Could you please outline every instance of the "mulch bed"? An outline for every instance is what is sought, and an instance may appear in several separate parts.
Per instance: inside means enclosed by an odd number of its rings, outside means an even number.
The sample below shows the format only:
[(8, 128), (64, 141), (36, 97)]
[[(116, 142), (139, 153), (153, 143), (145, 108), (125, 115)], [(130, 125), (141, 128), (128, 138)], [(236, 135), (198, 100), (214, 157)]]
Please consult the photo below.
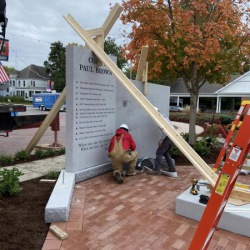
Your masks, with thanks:
[(50, 224), (45, 224), (44, 219), (44, 211), (55, 184), (53, 183), (49, 183), (39, 182), (40, 178), (27, 181), (21, 183), (22, 190), (16, 197), (0, 197), (0, 250), (17, 250), (21, 249), (30, 250), (41, 250), (49, 229)]

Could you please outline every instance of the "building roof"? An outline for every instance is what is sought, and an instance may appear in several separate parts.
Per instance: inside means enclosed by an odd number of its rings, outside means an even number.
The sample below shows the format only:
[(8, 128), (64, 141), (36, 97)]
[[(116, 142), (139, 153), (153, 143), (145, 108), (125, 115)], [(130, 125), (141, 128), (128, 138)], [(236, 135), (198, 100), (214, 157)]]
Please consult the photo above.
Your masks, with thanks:
[(27, 79), (36, 79), (47, 80), (49, 79), (49, 75), (46, 72), (45, 67), (41, 66), (39, 66), (31, 64), (32, 65), (27, 66), (27, 67), (20, 71), (19, 70), (16, 78)]
[[(173, 94), (189, 94), (188, 89), (187, 91), (186, 87), (182, 78), (179, 78), (176, 82), (171, 85), (170, 86), (170, 93)], [(206, 83), (200, 88), (199, 93), (199, 95), (206, 94), (213, 94), (220, 89), (224, 87), (225, 86), (217, 83), (209, 84), (211, 83)], [(235, 79), (239, 78), (239, 75), (233, 75), (231, 78), (230, 82), (228, 84), (235, 81)]]
[(216, 91), (216, 94), (220, 95), (237, 94), (249, 94), (250, 92), (250, 71), (248, 72), (247, 72), (225, 86)]

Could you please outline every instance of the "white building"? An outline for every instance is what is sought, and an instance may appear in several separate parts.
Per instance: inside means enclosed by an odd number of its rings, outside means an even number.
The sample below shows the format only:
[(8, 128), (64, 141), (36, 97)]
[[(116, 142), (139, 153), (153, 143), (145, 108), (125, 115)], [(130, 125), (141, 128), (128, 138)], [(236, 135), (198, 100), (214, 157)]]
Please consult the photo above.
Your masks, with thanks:
[[(210, 84), (206, 83), (201, 87), (199, 91), (197, 107), (199, 107), (205, 104), (206, 108), (217, 113), (221, 113), (222, 111), (226, 111), (230, 112), (234, 111), (238, 111), (240, 105), (242, 100), (250, 100), (250, 70), (243, 75), (234, 75), (231, 77), (231, 81), (224, 86), (216, 83)], [(179, 78), (176, 82), (170, 85), (170, 105), (184, 106), (190, 104), (190, 93), (186, 88), (183, 79)]]
[(26, 100), (32, 101), (32, 98), (33, 94), (38, 93), (46, 92), (47, 85), (49, 80), (50, 80), (49, 75), (46, 73), (45, 68), (46, 67), (38, 66), (32, 64), (32, 65), (29, 66), (20, 71), (16, 71), (12, 73), (11, 73), (10, 77), (9, 88), (7, 95), (12, 96), (21, 96)]
[(0, 96), (8, 96), (9, 94), (9, 82), (4, 82), (6, 83), (0, 83)]

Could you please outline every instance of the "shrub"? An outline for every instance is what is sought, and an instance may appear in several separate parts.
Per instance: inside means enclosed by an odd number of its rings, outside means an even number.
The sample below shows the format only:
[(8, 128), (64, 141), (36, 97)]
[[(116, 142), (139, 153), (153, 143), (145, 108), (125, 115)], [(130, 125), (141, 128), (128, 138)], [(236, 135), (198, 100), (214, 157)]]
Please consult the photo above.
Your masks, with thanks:
[(16, 161), (21, 160), (27, 160), (30, 156), (30, 155), (27, 151), (23, 150), (16, 152), (14, 158)]
[(174, 145), (173, 145), (170, 150), (170, 155), (173, 156), (181, 156), (182, 154), (182, 153), (179, 149), (179, 148)]
[(57, 179), (59, 177), (60, 173), (60, 171), (56, 170), (52, 170), (50, 171), (44, 176), (48, 179)]
[(197, 154), (198, 154), (202, 156), (211, 154), (210, 153), (210, 148), (207, 144), (207, 142), (203, 137), (203, 139), (197, 142), (194, 146), (194, 150), (195, 150)]
[(35, 149), (34, 155), (38, 158), (42, 158), (42, 157), (46, 156), (45, 151), (46, 150), (39, 149)]
[(0, 165), (1, 167), (4, 166), (12, 165), (14, 162), (14, 160), (12, 156), (10, 155), (0, 155)]
[(55, 149), (50, 148), (46, 149), (41, 149), (37, 148), (35, 151), (34, 155), (38, 158), (42, 158), (56, 156), (65, 154), (65, 148)]
[(230, 115), (219, 115), (220, 120), (221, 124), (225, 125), (230, 124), (234, 121), (234, 117), (233, 117)]
[(47, 156), (51, 157), (57, 155), (57, 151), (53, 149), (49, 148), (45, 151), (47, 151), (46, 154), (47, 152)]
[(58, 154), (61, 155), (65, 154), (66, 150), (65, 151), (65, 147), (61, 147), (63, 148), (58, 149)]
[(5, 196), (13, 196), (17, 194), (21, 191), (21, 188), (19, 182), (19, 177), (23, 175), (23, 173), (21, 172), (16, 168), (11, 169), (11, 170), (5, 168), (2, 170), (0, 170), (0, 193)]
[(218, 135), (219, 134), (221, 129), (220, 130), (220, 126), (216, 124), (212, 124), (211, 126), (207, 126), (206, 133), (208, 135)]
[(180, 134), (185, 141), (188, 142), (189, 137), (189, 133), (182, 133)]

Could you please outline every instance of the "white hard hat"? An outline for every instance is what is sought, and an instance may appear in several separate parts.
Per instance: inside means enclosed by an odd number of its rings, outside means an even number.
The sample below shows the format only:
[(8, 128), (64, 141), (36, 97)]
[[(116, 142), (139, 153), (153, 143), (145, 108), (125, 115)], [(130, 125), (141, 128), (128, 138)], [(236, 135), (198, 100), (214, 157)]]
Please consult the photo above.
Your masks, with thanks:
[(156, 107), (154, 107), (155, 110), (159, 112), (159, 109)]
[(128, 126), (126, 124), (122, 124), (121, 123), (120, 128), (124, 128), (128, 130), (129, 130)]

